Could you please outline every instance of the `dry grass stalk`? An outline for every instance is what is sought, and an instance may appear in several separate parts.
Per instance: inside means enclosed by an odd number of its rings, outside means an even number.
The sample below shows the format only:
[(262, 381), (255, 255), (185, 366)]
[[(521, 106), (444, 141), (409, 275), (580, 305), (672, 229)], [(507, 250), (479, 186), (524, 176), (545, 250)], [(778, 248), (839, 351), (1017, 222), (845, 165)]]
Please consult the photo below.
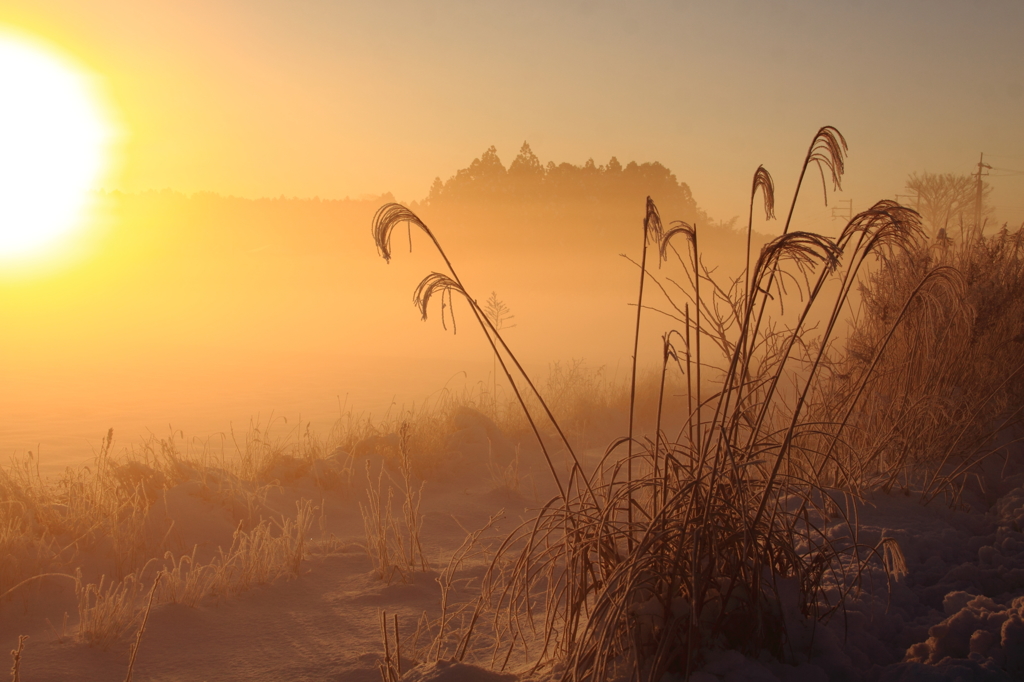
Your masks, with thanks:
[(12, 682), (20, 682), (20, 670), (21, 660), (25, 642), (29, 637), (25, 635), (19, 635), (18, 640), (17, 648), (11, 651), (13, 661), (11, 671), (11, 678)]
[(135, 661), (148, 620), (152, 608), (158, 585), (163, 574), (162, 573), (157, 575), (151, 588), (147, 604), (135, 641), (130, 648), (129, 663), (126, 675), (125, 682), (131, 682), (132, 678)]
[[(586, 481), (574, 450), (541, 394), (536, 387), (483, 309), (467, 291), (435, 235), (418, 216), (407, 208), (393, 202), (380, 208), (372, 219), (371, 232), (379, 254), (389, 263), (391, 256), (391, 235), (399, 224), (415, 225), (429, 238), (448, 269), (448, 274), (433, 272), (427, 275), (416, 289), (413, 300), (425, 320), (430, 298), (435, 295), (447, 296), (447, 306), (442, 306), (442, 322), (446, 308), (453, 316), (452, 295), (459, 294), (467, 303), (474, 318), (483, 331), (493, 351), (543, 453), (550, 472), (563, 497), (577, 483)], [(562, 481), (544, 438), (520, 388), (520, 382), (526, 386), (557, 433), (559, 442), (564, 446), (573, 462), (573, 469), (567, 482)], [(513, 370), (518, 374), (519, 382), (512, 375)]]
[(405, 564), (409, 570), (417, 569), (423, 571), (430, 570), (422, 547), (421, 536), (423, 516), (420, 510), (422, 496), (423, 482), (416, 488), (413, 482), (412, 459), (409, 447), (410, 433), (410, 427), (408, 423), (403, 423), (399, 430), (400, 464), (404, 500), (402, 505), (405, 524), (406, 537), (402, 547)]
[(48, 617), (44, 620), (53, 633), (59, 644), (63, 644), (66, 638), (67, 626), (69, 615), (67, 611), (65, 611), (62, 623), (62, 627), (59, 633)]
[[(652, 242), (659, 247), (665, 236), (660, 215), (653, 201), (647, 196), (646, 213), (643, 225), (643, 237), (639, 288), (631, 370), (630, 389), (629, 423), (627, 441), (627, 486), (631, 487), (633, 479), (633, 453), (637, 375), (637, 367), (639, 356), (640, 325), (643, 308), (644, 287), (647, 277), (647, 251)], [(633, 520), (633, 501), (631, 495), (626, 501), (627, 515), (631, 525)], [(632, 535), (628, 539), (632, 545)], [(694, 232), (694, 245), (697, 239)]]
[(384, 649), (384, 657), (378, 664), (383, 682), (399, 682), (402, 675), (401, 656), (401, 649), (398, 625), (398, 617), (395, 613), (393, 619), (395, 651), (392, 656), (387, 628), (387, 620), (386, 611), (382, 610), (380, 614), (380, 631)]
[[(436, 580), (441, 588), (441, 613), (436, 622), (436, 633), (426, 653), (425, 660), (437, 661), (458, 656), (460, 651), (464, 651), (464, 632), (459, 628), (453, 628), (452, 624), (458, 619), (462, 623), (466, 614), (472, 610), (474, 603), (466, 602), (453, 607), (451, 596), (457, 582), (456, 575), (469, 559), (485, 555), (486, 550), (480, 547), (482, 537), (503, 515), (503, 510), (491, 516), (485, 525), (467, 535)], [(428, 623), (427, 629), (433, 629)]]

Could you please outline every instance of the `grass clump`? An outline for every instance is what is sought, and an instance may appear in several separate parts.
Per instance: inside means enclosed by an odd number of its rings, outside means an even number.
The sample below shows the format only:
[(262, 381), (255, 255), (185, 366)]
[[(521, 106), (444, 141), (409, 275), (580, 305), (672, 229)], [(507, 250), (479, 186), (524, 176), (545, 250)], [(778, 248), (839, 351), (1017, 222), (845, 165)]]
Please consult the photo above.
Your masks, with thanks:
[(120, 580), (109, 580), (102, 575), (98, 583), (83, 583), (79, 571), (76, 582), (76, 595), (78, 599), (79, 626), (76, 635), (76, 640), (90, 646), (105, 649), (118, 640), (136, 624), (141, 614), (139, 599), (146, 591), (141, 580), (133, 573)]
[[(379, 209), (372, 230), (379, 253), (389, 261), (391, 232), (403, 222), (420, 228), (438, 250), (447, 271), (430, 273), (418, 286), (413, 299), (425, 319), (431, 298), (442, 298), (442, 314), (451, 314), (453, 297), (463, 298), (486, 337), (546, 461), (558, 494), (499, 548), (477, 609), (501, 615), (494, 627), (505, 634), (505, 662), (517, 647), (534, 666), (555, 665), (564, 680), (604, 680), (620, 676), (657, 681), (667, 671), (687, 674), (699, 668), (709, 651), (729, 647), (752, 654), (767, 651), (784, 661), (808, 645), (802, 629), (839, 613), (870, 561), (883, 563), (891, 578), (901, 573), (902, 557), (891, 539), (871, 547), (858, 544), (851, 494), (858, 454), (850, 449), (849, 438), (878, 362), (870, 362), (838, 391), (833, 380), (838, 335), (858, 283), (874, 262), (904, 258), (921, 235), (917, 213), (885, 200), (852, 219), (837, 239), (791, 229), (792, 216), (808, 169), (815, 165), (839, 188), (847, 145), (837, 130), (825, 126), (811, 141), (780, 237), (748, 257), (745, 272), (730, 283), (719, 283), (701, 259), (698, 227), (681, 222), (665, 227), (654, 201), (647, 199), (637, 305), (635, 359), (639, 354), (639, 329), (648, 305), (644, 285), (654, 282), (665, 296), (659, 309), (681, 324), (663, 337), (654, 429), (645, 433), (637, 427), (638, 369), (632, 367), (627, 433), (612, 443), (598, 466), (586, 471), (565, 431), (486, 313), (466, 289), (432, 231), (412, 211), (393, 203)], [(951, 267), (935, 266), (906, 292), (905, 310), (960, 286), (961, 277)], [(762, 195), (767, 219), (773, 217), (775, 201), (772, 177), (760, 167), (752, 182), (749, 236), (757, 194)], [(681, 416), (665, 400), (665, 386), (674, 380), (687, 387)], [(907, 315), (897, 313), (871, 347), (879, 355)], [(656, 258), (673, 263), (683, 276), (656, 280), (649, 263)], [(457, 656), (463, 658), (482, 617), (471, 619)], [(673, 417), (683, 426), (673, 436), (664, 428)], [(848, 532), (829, 532), (838, 521)]]
[(360, 511), (363, 517), (367, 551), (378, 577), (390, 584), (397, 574), (403, 582), (407, 582), (411, 572), (429, 570), (420, 538), (424, 517), (420, 511), (423, 484), (415, 485), (413, 480), (412, 459), (409, 447), (410, 429), (409, 424), (402, 424), (398, 436), (399, 464), (401, 481), (398, 485), (402, 498), (401, 521), (395, 518), (394, 499), (394, 490), (389, 483), (385, 489), (385, 478), (392, 482), (382, 465), (374, 482), (369, 460), (366, 465), (367, 487), (367, 505), (360, 504)]

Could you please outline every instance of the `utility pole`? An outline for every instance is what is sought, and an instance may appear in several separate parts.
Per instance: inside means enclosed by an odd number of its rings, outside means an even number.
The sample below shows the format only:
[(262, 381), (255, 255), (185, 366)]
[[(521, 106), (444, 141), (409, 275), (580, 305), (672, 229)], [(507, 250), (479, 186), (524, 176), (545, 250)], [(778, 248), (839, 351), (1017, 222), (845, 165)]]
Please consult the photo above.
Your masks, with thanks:
[(982, 207), (983, 191), (983, 184), (982, 177), (988, 175), (983, 169), (991, 170), (991, 166), (984, 163), (982, 151), (977, 165), (978, 169), (976, 176), (976, 195), (975, 228), (980, 237), (982, 227), (981, 224)]

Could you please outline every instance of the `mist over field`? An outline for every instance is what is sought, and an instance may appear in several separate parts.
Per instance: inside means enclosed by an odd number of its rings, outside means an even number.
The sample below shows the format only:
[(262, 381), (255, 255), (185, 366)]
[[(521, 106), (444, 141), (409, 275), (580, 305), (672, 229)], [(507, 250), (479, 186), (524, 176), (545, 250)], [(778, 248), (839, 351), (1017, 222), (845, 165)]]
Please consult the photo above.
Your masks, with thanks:
[[(355, 200), (243, 199), (212, 194), (103, 192), (96, 199), (108, 228), (93, 237), (91, 256), (50, 277), (4, 280), (5, 352), (22, 360), (4, 375), (7, 420), (0, 443), (14, 453), (2, 487), (12, 518), (5, 534), (4, 595), (21, 593), (25, 611), (10, 627), (33, 632), (43, 619), (55, 636), (46, 665), (27, 659), (44, 678), (64, 676), (79, 663), (74, 644), (112, 653), (136, 626), (130, 673), (155, 601), (157, 649), (139, 669), (188, 671), (202, 660), (245, 657), (249, 648), (227, 634), (240, 617), (274, 638), (283, 626), (303, 640), (343, 622), (380, 621), (381, 659), (366, 628), (346, 639), (346, 655), (320, 646), (317, 665), (363, 678), (377, 665), (381, 679), (488, 679), (482, 649), (467, 644), (478, 617), (484, 642), (509, 640), (503, 664), (527, 679), (558, 679), (550, 663), (567, 659), (581, 675), (713, 678), (813, 679), (858, 670), (872, 680), (936, 669), (1016, 674), (1019, 609), (1011, 540), (1023, 472), (1013, 440), (1019, 414), (1019, 354), (1009, 337), (1018, 326), (1022, 232), (991, 227), (990, 189), (978, 178), (914, 174), (906, 181), (917, 211), (885, 199), (820, 234), (777, 226), (774, 178), (762, 167), (755, 172), (747, 229), (710, 219), (685, 185), (660, 163), (543, 164), (526, 142), (507, 168), (493, 147), (407, 208), (388, 195)], [(936, 539), (967, 531), (1002, 555), (995, 569), (946, 552), (942, 578), (926, 577)], [(547, 633), (564, 653), (532, 660), (516, 618), (530, 617), (524, 590), (543, 595)], [(943, 641), (938, 605), (950, 621), (978, 621), (988, 657), (948, 663), (960, 644)], [(838, 188), (847, 150), (841, 132), (826, 126), (814, 138), (804, 165), (819, 164)], [(621, 587), (516, 568), (540, 560), (560, 572), (611, 551), (587, 570), (611, 573), (636, 565)], [(898, 601), (884, 617), (899, 636), (888, 642), (840, 626), (835, 610), (872, 619), (895, 593)], [(234, 667), (249, 676), (298, 674), (270, 648)], [(166, 609), (216, 609), (201, 644)], [(605, 635), (551, 623), (578, 619), (582, 609), (613, 610)], [(338, 569), (359, 607), (337, 604), (321, 570)], [(78, 601), (74, 636), (52, 623), (73, 592)], [(680, 552), (703, 552), (709, 576), (679, 564)], [(61, 579), (37, 605), (21, 586)], [(577, 536), (569, 527), (603, 515), (602, 528)], [(691, 654), (649, 647), (682, 637)], [(626, 653), (621, 638), (640, 637), (647, 654)], [(93, 670), (116, 670), (118, 657), (104, 653)], [(882, 591), (857, 587), (865, 573), (888, 586)], [(562, 537), (554, 549), (534, 549), (537, 536)], [(764, 536), (743, 550), (736, 543), (746, 532)], [(918, 514), (929, 503), (961, 514)], [(413, 590), (397, 600), (388, 591), (397, 583)], [(825, 579), (817, 565), (831, 565), (839, 575)]]
[[(284, 198), (251, 200), (201, 193), (189, 196), (169, 191), (137, 193), (105, 192), (97, 196), (106, 225), (90, 245), (90, 256), (51, 277), (3, 280), (0, 306), (9, 326), (0, 348), (13, 362), (2, 377), (2, 409), (12, 417), (0, 427), (0, 445), (8, 455), (40, 450), (44, 466), (57, 467), (91, 458), (110, 426), (119, 440), (131, 441), (151, 433), (164, 437), (174, 429), (199, 439), (245, 427), (251, 418), (285, 417), (293, 427), (300, 419), (325, 430), (347, 410), (377, 418), (418, 403), (446, 387), (471, 392), (493, 384), (491, 356), (464, 303), (455, 302), (455, 330), (442, 328), (438, 310), (427, 323), (409, 302), (422, 275), (443, 265), (421, 234), (395, 239), (400, 255), (389, 266), (378, 257), (369, 230), (375, 211), (392, 197), (334, 200)], [(547, 179), (538, 159), (528, 150), (508, 171), (492, 150), (414, 206), (433, 228), (481, 302), (494, 292), (516, 318), (508, 337), (531, 371), (546, 376), (550, 364), (584, 360), (592, 370), (604, 368), (610, 379), (627, 376), (631, 352), (628, 328), (637, 267), (619, 254), (638, 258), (646, 193), (664, 195), (666, 218), (699, 222), (709, 236), (707, 260), (739, 272), (745, 240), (735, 229), (717, 225), (700, 211), (688, 188), (659, 164), (607, 169), (566, 165)], [(657, 339), (662, 323), (645, 330), (645, 338)]]

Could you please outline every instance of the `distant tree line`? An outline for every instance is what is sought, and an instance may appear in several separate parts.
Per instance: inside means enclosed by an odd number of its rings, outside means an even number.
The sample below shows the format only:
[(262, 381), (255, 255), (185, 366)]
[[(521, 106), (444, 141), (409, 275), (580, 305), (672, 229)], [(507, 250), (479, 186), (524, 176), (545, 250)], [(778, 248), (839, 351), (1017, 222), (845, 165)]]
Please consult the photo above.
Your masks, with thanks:
[(449, 204), (485, 203), (543, 203), (554, 202), (639, 203), (642, 210), (642, 203), (649, 194), (659, 204), (685, 208), (689, 218), (705, 215), (697, 207), (688, 185), (679, 181), (669, 169), (657, 162), (638, 163), (631, 161), (624, 166), (613, 156), (606, 164), (598, 166), (591, 158), (582, 166), (566, 163), (542, 162), (525, 141), (518, 154), (506, 170), (494, 145), (446, 181), (436, 177), (424, 204), (434, 207)]

